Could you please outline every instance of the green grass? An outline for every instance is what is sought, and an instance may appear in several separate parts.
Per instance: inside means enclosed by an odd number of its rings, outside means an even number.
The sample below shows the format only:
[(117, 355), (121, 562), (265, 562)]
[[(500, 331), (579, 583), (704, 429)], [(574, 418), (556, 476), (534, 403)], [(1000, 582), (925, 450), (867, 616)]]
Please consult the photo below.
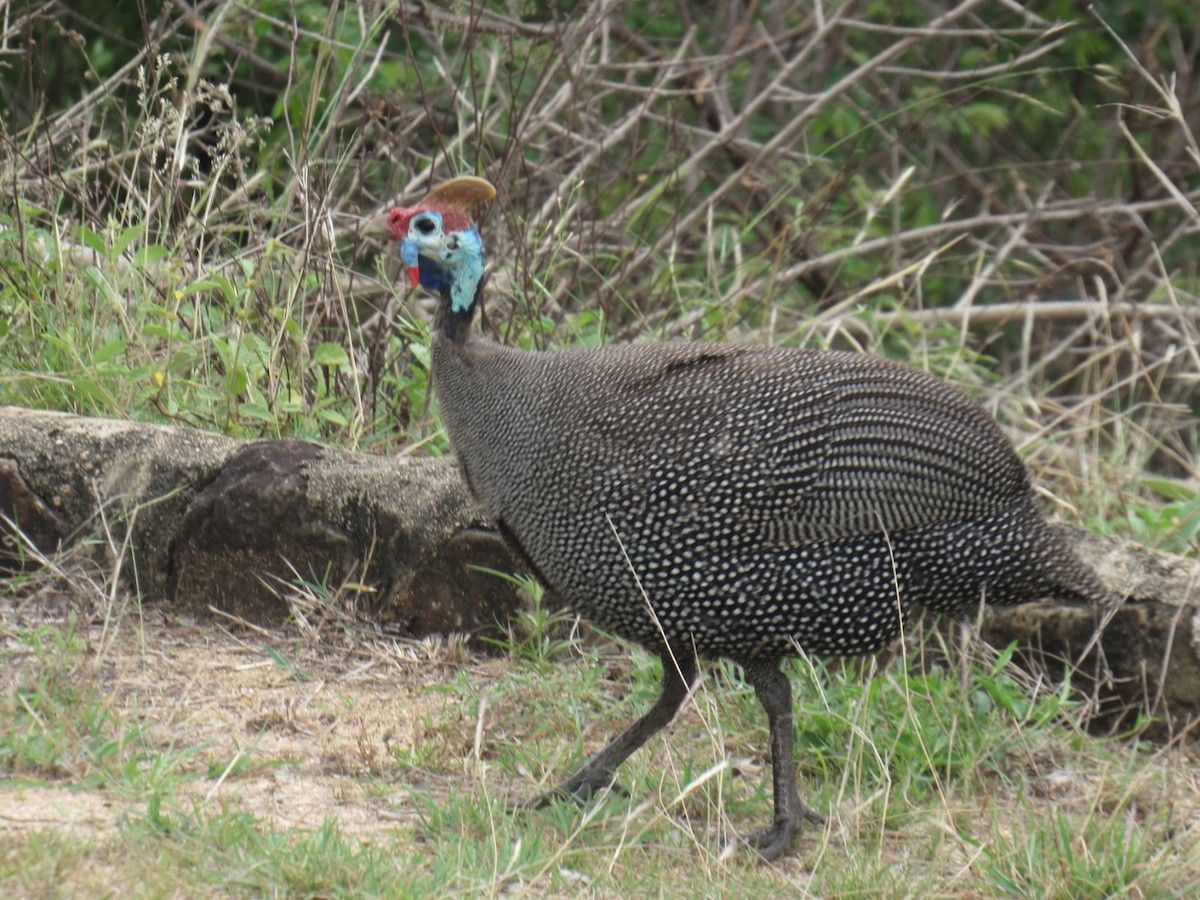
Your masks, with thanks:
[[(802, 798), (829, 819), (825, 827), (808, 826), (784, 862), (764, 866), (736, 839), (769, 819), (771, 804), (765, 716), (732, 665), (708, 665), (699, 689), (672, 726), (628, 761), (619, 777), (628, 794), (612, 793), (587, 804), (514, 811), (511, 804), (557, 782), (654, 699), (659, 675), (655, 661), (635, 649), (630, 672), (625, 651), (593, 636), (556, 655), (555, 664), (515, 655), (478, 671), (450, 669), (428, 687), (446, 700), (441, 713), (419, 721), (415, 740), (343, 788), (373, 809), (403, 812), (347, 833), (334, 806), (307, 828), (291, 828), (238, 802), (238, 790), (281, 766), (302, 780), (329, 768), (249, 752), (243, 759), (209, 755), (184, 729), (173, 746), (153, 746), (151, 722), (164, 714), (151, 671), (113, 703), (110, 678), (88, 665), (89, 651), (66, 628), (6, 629), (23, 644), (21, 674), (9, 677), (2, 716), (4, 793), (12, 804), (32, 789), (60, 796), (62, 809), (86, 802), (118, 808), (109, 825), (78, 832), (47, 822), (0, 837), (0, 888), (9, 893), (102, 893), (124, 884), (134, 896), (396, 896), (607, 893), (641, 895), (743, 892), (810, 895), (1051, 896), (1071, 897), (1166, 896), (1186, 891), (1200, 874), (1200, 841), (1193, 827), (1200, 791), (1185, 754), (1124, 741), (1101, 741), (1082, 732), (1068, 689), (1048, 690), (978, 643), (955, 649), (934, 638), (878, 673), (858, 665), (795, 663), (797, 758)], [(337, 659), (303, 652), (314, 679), (330, 678)], [(71, 750), (48, 751), (35, 738), (72, 734)], [(339, 711), (353, 717), (357, 705), (341, 701)], [(406, 703), (402, 687), (396, 697), (398, 720)], [(262, 665), (264, 685), (279, 680)]]
[(4, 699), (5, 726), (0, 741), (0, 769), (17, 779), (32, 780), (68, 778), (84, 785), (103, 785), (127, 773), (125, 766), (133, 758), (128, 750), (139, 741), (137, 729), (125, 729), (97, 692), (87, 670), (89, 664), (83, 641), (76, 633), (73, 619), (63, 629), (50, 625), (17, 634), (22, 650), (0, 653), (0, 662), (23, 672)]

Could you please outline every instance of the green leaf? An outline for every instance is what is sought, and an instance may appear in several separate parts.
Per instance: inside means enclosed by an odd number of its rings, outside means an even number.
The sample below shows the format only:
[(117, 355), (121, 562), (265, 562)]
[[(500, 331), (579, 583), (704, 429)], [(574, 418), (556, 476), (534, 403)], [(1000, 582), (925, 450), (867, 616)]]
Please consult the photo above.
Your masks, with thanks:
[(316, 347), (313, 353), (313, 359), (319, 366), (334, 368), (348, 365), (350, 361), (345, 348), (339, 344), (331, 342), (325, 342)]
[(240, 414), (246, 418), (269, 423), (274, 423), (276, 419), (274, 412), (262, 402), (241, 404), (238, 409)]
[(987, 136), (1008, 126), (1010, 119), (1006, 109), (996, 104), (983, 102), (966, 104), (960, 111), (972, 129), (984, 136)]
[(97, 366), (113, 359), (122, 353), (127, 345), (125, 339), (117, 339), (108, 342), (99, 348), (92, 356), (92, 363)]
[(75, 355), (73, 343), (55, 334), (44, 334), (41, 336), (44, 344), (49, 347), (59, 351), (73, 359)]
[(184, 297), (197, 292), (215, 289), (220, 291), (228, 302), (233, 302), (236, 298), (236, 292), (230, 281), (221, 274), (213, 274), (207, 278), (199, 280), (185, 287), (181, 292)]
[(245, 366), (238, 364), (228, 374), (226, 378), (226, 389), (229, 394), (234, 396), (242, 394), (247, 388), (249, 381)]
[(80, 242), (90, 249), (101, 255), (106, 255), (106, 248), (102, 237), (86, 226), (80, 226), (78, 233)]
[(317, 411), (317, 417), (323, 421), (343, 428), (349, 424), (348, 418), (340, 412), (331, 408), (325, 408)]
[(409, 343), (409, 349), (416, 361), (424, 368), (428, 369), (431, 365), (430, 350), (428, 345), (415, 342)]
[(135, 266), (143, 268), (150, 264), (158, 262), (168, 256), (168, 249), (159, 244), (151, 244), (141, 248), (134, 254), (133, 259)]
[(113, 257), (122, 255), (129, 246), (146, 231), (147, 224), (144, 220), (132, 226), (123, 231), (114, 244), (111, 253)]

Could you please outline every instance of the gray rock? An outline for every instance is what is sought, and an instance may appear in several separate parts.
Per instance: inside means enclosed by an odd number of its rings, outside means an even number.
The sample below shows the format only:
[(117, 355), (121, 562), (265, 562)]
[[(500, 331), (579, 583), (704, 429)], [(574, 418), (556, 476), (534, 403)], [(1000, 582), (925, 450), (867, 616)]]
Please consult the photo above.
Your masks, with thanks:
[[(181, 611), (206, 612), (211, 606), (257, 623), (278, 623), (289, 611), (279, 594), (297, 580), (336, 587), (347, 577), (359, 584), (359, 609), (411, 636), (473, 631), (503, 623), (519, 601), (513, 585), (478, 568), (510, 572), (520, 568), (497, 535), (486, 530), (451, 461), (401, 456), (390, 458), (351, 454), (296, 440), (243, 441), (179, 428), (0, 407), (0, 512), (20, 525), (26, 539), (47, 555), (87, 537), (109, 571), (118, 566), (148, 601), (165, 600)], [(23, 563), (12, 531), (3, 536), (8, 552), (0, 561), (10, 571)]]

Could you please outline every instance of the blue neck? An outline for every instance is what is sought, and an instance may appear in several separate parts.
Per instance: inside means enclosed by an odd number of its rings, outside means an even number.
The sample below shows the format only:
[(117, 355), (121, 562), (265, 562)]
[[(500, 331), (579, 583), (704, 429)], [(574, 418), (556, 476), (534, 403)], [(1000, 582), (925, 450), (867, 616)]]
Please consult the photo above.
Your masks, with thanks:
[(453, 254), (458, 261), (457, 271), (450, 289), (452, 310), (461, 313), (470, 313), (473, 309), (478, 291), (484, 275), (484, 252), (481, 237), (476, 229), (470, 228), (451, 235), (451, 240), (456, 242)]

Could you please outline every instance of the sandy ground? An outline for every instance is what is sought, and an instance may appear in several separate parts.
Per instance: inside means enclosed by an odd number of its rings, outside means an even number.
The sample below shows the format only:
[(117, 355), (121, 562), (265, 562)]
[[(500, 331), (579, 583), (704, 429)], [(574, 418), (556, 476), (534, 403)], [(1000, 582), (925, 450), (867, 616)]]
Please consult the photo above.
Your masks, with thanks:
[[(102, 617), (75, 632), (87, 631), (87, 649), (71, 678), (74, 683), (91, 680), (126, 730), (140, 725), (149, 764), (182, 754), (180, 770), (194, 777), (169, 779), (170, 788), (184, 810), (194, 803), (231, 805), (273, 822), (279, 828), (315, 829), (332, 815), (345, 835), (386, 830), (414, 817), (412, 791), (444, 789), (435, 776), (396, 767), (396, 751), (414, 748), (433, 724), (443, 733), (450, 719), (450, 740), (465, 744), (456, 755), (470, 765), (475, 715), (451, 693), (431, 689), (452, 680), (464, 665), (482, 674), (505, 663), (476, 658), (451, 643), (374, 640), (342, 643), (301, 638), (295, 630), (259, 631), (232, 623), (174, 621), (159, 611), (147, 609), (142, 620), (127, 616), (106, 628)], [(88, 790), (73, 776), (50, 782), (33, 772), (27, 779), (0, 777), (0, 832), (53, 828), (97, 834), (117, 827), (123, 815), (146, 810), (145, 798), (124, 800), (119, 780), (109, 789)], [(6, 692), (45, 665), (14, 637), (29, 630), (31, 614), (47, 624), (65, 627), (63, 611), (15, 609), (11, 602), (0, 613), (2, 648), (10, 656), (0, 681)]]

